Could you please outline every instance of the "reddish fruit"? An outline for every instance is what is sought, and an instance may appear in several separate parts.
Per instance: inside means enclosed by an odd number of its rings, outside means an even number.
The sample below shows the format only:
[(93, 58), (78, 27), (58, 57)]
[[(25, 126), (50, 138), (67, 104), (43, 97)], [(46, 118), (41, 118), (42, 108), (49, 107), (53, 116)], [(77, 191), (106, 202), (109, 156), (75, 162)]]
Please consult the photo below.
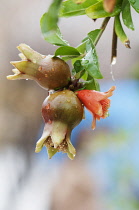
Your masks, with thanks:
[(108, 90), (110, 91), (105, 92), (101, 92), (93, 90), (85, 90), (77, 91), (76, 93), (81, 102), (82, 102), (89, 111), (93, 114), (93, 118), (92, 129), (95, 129), (96, 125), (96, 119), (99, 120), (101, 119), (99, 118), (106, 118), (108, 115), (108, 109), (110, 106), (110, 99), (107, 98), (111, 96), (112, 96), (114, 91), (116, 87), (114, 86), (113, 86)]
[(68, 90), (64, 90), (62, 91), (56, 92), (48, 96), (43, 103), (42, 108), (42, 113), (45, 123), (44, 131), (43, 132), (42, 136), (37, 143), (36, 148), (36, 152), (37, 152), (41, 151), (42, 147), (46, 145), (48, 153), (49, 158), (51, 158), (56, 152), (60, 152), (61, 151), (68, 154), (69, 158), (73, 159), (76, 153), (76, 151), (70, 141), (70, 137), (71, 135), (72, 129), (80, 123), (83, 117), (83, 107), (80, 101), (74, 93), (74, 92)]

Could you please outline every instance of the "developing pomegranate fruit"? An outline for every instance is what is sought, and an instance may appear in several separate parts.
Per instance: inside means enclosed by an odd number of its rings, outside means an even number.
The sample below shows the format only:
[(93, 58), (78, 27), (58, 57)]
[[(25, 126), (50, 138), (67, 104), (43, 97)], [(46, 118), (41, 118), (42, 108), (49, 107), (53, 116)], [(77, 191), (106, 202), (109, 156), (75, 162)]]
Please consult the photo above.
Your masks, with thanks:
[(51, 158), (56, 152), (60, 152), (61, 151), (67, 154), (70, 159), (73, 159), (76, 153), (76, 151), (72, 144), (70, 140), (72, 129), (80, 123), (83, 117), (83, 107), (80, 101), (75, 94), (75, 93), (69, 90), (62, 90), (64, 91), (59, 91), (49, 95), (45, 100), (43, 103), (42, 108), (42, 115), (44, 119), (45, 123), (44, 130), (42, 136), (38, 141), (36, 147), (36, 152), (40, 152), (43, 146), (46, 146), (47, 148), (49, 158)]
[(42, 87), (46, 89), (56, 89), (64, 87), (68, 85), (71, 76), (69, 67), (67, 63), (61, 59), (60, 58), (49, 55), (48, 56), (42, 55), (30, 48), (27, 44), (21, 44), (17, 47), (20, 52), (21, 52), (19, 55), (22, 60), (20, 61), (15, 61), (10, 63), (16, 68), (12, 71), (16, 74), (7, 76), (7, 79), (11, 80), (22, 79), (29, 79), (34, 80)]

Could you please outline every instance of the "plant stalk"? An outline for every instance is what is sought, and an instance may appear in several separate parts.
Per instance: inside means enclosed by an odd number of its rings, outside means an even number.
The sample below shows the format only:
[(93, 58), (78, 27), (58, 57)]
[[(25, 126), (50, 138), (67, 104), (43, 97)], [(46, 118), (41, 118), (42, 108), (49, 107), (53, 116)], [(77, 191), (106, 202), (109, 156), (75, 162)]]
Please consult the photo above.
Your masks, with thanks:
[(111, 59), (111, 63), (113, 66), (116, 62), (117, 54), (117, 35), (115, 31), (115, 26), (113, 26), (113, 33), (112, 42), (112, 46)]
[(102, 24), (100, 28), (101, 30), (96, 38), (94, 42), (95, 47), (96, 46), (104, 31), (110, 19), (110, 17), (106, 17), (103, 21)]

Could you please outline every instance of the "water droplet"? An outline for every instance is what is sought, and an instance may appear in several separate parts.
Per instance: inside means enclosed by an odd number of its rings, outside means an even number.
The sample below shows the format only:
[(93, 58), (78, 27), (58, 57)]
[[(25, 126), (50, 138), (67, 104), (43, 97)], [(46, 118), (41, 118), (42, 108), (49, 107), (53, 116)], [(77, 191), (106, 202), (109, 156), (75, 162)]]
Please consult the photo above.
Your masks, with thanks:
[(85, 94), (83, 93), (81, 93), (81, 96), (85, 96)]
[(116, 57), (113, 57), (111, 63), (111, 65), (115, 65), (116, 63)]
[(45, 109), (50, 109), (50, 104), (48, 103), (45, 107)]
[(112, 75), (112, 80), (115, 81), (113, 73), (113, 68), (112, 70), (113, 65), (111, 64), (110, 68), (111, 68), (110, 74)]
[(90, 62), (88, 60), (84, 60), (84, 64), (88, 64)]
[(49, 124), (53, 123), (52, 122), (49, 118), (48, 123)]

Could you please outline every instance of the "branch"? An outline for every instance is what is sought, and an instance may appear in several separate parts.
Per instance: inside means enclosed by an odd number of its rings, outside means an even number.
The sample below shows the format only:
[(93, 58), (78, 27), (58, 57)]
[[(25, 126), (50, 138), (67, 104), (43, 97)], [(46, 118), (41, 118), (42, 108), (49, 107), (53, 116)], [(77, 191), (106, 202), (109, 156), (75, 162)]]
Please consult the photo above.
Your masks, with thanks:
[(104, 31), (110, 19), (110, 17), (106, 17), (103, 21), (101, 27), (100, 28), (101, 30), (94, 42), (95, 47), (96, 46)]
[(111, 59), (111, 63), (113, 66), (116, 62), (117, 54), (117, 36), (115, 30), (115, 26), (113, 26), (113, 31), (112, 44), (112, 48)]

